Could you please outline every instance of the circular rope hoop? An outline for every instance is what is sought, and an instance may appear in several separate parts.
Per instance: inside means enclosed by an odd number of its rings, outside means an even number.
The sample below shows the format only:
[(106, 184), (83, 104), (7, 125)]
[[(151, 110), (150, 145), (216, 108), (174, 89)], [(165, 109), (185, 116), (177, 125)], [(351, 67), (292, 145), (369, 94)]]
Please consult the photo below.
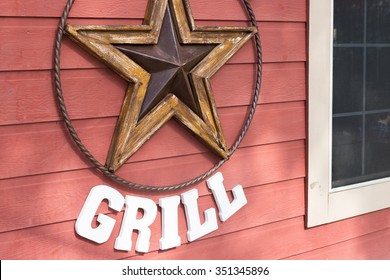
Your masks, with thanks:
[[(228, 152), (228, 158), (220, 161), (209, 170), (206, 172), (188, 181), (176, 185), (158, 186), (153, 186), (140, 184), (128, 181), (118, 176), (111, 172), (93, 156), (83, 144), (75, 130), (66, 108), (63, 96), (60, 72), (60, 58), (62, 39), (65, 32), (65, 25), (72, 6), (75, 0), (68, 0), (61, 18), (56, 37), (54, 55), (54, 76), (56, 93), (61, 113), (65, 122), (68, 131), (82, 153), (89, 159), (92, 164), (106, 176), (123, 185), (133, 189), (147, 191), (170, 191), (184, 188), (197, 183), (207, 178), (225, 163), (239, 146), (243, 139), (247, 131), (254, 116), (260, 93), (262, 77), (262, 51), (259, 30), (254, 36), (256, 48), (257, 62), (257, 78), (251, 105), (247, 118), (244, 124), (243, 124), (241, 132)], [(257, 22), (252, 8), (248, 0), (242, 0), (247, 12), (252, 25), (258, 29)]]

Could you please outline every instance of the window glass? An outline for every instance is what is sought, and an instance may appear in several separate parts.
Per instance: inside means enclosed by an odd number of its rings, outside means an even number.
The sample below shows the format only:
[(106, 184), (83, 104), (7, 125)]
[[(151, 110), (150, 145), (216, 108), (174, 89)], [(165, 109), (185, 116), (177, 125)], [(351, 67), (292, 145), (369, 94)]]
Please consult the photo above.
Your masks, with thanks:
[[(367, 43), (390, 43), (390, 0), (366, 0), (367, 10)], [(350, 2), (345, 0), (344, 0), (344, 2)]]
[(333, 123), (333, 138), (332, 161), (333, 169), (332, 167), (333, 181), (333, 185), (336, 186), (345, 185), (349, 183), (350, 177), (353, 180), (361, 175), (361, 163), (363, 158), (362, 149), (362, 135), (361, 131), (362, 123), (362, 116), (349, 116), (347, 117), (342, 117), (334, 118)]
[(366, 68), (366, 110), (379, 110), (386, 109), (390, 108), (390, 46), (388, 47), (367, 47), (366, 54), (367, 59)]
[(333, 188), (390, 176), (390, 0), (334, 0), (333, 82), (333, 121), (332, 166), (332, 184)]
[(364, 0), (334, 0), (334, 43), (340, 44), (343, 43), (363, 43), (364, 39)]
[(380, 113), (366, 116), (366, 140), (365, 155), (366, 153), (365, 163), (366, 173), (371, 175), (371, 179), (375, 179), (383, 177), (386, 177), (390, 175), (390, 131), (389, 127), (390, 121), (390, 113)]
[(334, 70), (333, 85), (333, 113), (342, 113), (362, 111), (363, 107), (363, 64), (364, 52), (363, 47), (338, 47), (334, 48), (333, 59)]

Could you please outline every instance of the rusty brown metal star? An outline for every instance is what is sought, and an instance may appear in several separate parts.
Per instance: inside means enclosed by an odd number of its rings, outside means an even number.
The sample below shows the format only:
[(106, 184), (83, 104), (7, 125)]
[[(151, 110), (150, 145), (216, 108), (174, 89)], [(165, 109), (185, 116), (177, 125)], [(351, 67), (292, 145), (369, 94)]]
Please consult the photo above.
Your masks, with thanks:
[(210, 82), (210, 78), (258, 31), (255, 27), (220, 27), (196, 26), (187, 0), (149, 0), (143, 24), (136, 26), (67, 25), (66, 30), (69, 37), (129, 82), (125, 97), (106, 160), (106, 167), (114, 173), (156, 132), (170, 119), (174, 118), (186, 127), (214, 152), (222, 158), (227, 158), (228, 153)]

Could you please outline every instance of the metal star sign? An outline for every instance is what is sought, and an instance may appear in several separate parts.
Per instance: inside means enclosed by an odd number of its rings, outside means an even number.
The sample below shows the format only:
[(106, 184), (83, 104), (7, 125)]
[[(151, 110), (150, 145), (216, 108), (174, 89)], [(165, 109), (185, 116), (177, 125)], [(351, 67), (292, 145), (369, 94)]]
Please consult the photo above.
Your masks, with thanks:
[(143, 25), (134, 26), (104, 26), (92, 25), (87, 26), (67, 25), (66, 30), (69, 37), (129, 82), (106, 161), (106, 167), (114, 173), (156, 132), (170, 119), (174, 118), (186, 127), (214, 152), (223, 158), (227, 158), (228, 152), (216, 107), (210, 82), (210, 78), (258, 31), (255, 27), (216, 27), (196, 26), (187, 0), (149, 0)]

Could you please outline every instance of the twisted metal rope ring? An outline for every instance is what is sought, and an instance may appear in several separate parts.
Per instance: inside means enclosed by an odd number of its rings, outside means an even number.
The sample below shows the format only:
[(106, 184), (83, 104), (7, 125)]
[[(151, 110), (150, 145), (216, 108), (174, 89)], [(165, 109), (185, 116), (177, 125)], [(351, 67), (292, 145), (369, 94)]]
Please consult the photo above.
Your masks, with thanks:
[[(229, 150), (227, 159), (220, 160), (216, 165), (206, 172), (198, 176), (193, 179), (176, 185), (158, 186), (153, 186), (140, 184), (128, 181), (120, 177), (109, 171), (106, 167), (93, 157), (93, 156), (83, 144), (73, 126), (64, 102), (62, 90), (60, 71), (60, 56), (62, 39), (65, 32), (65, 25), (72, 6), (75, 0), (68, 0), (62, 15), (58, 29), (55, 43), (54, 58), (54, 77), (56, 93), (61, 113), (67, 128), (71, 136), (82, 153), (89, 159), (92, 164), (106, 176), (119, 183), (133, 189), (147, 191), (170, 191), (184, 188), (202, 181), (208, 177), (225, 163), (239, 146), (245, 135), (254, 116), (259, 97), (262, 78), (262, 50), (259, 32), (255, 33), (255, 38), (257, 61), (257, 76), (254, 93), (247, 118), (242, 127), (241, 133), (237, 138), (232, 146)], [(252, 8), (248, 0), (243, 0), (247, 12), (252, 25), (258, 29), (257, 22)]]

